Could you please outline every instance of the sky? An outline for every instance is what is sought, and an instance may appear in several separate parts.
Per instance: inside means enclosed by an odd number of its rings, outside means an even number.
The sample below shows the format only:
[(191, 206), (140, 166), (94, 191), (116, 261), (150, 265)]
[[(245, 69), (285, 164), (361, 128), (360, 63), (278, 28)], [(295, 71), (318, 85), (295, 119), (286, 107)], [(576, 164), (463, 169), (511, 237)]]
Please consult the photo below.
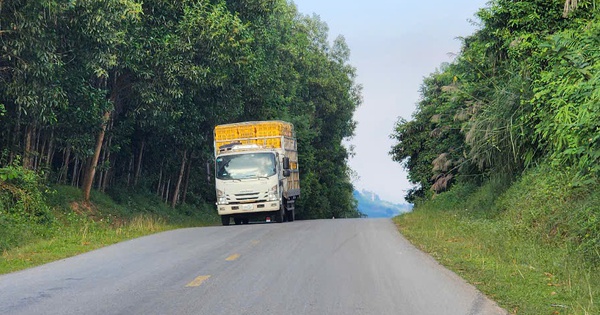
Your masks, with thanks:
[(350, 64), (357, 69), (356, 82), (362, 85), (363, 102), (353, 117), (358, 123), (354, 137), (347, 142), (354, 147), (355, 156), (349, 160), (349, 165), (359, 176), (353, 183), (357, 189), (375, 192), (381, 199), (396, 203), (403, 203), (407, 191), (412, 187), (401, 164), (393, 161), (388, 153), (394, 144), (390, 136), (399, 117), (409, 120), (419, 100), (419, 90), (424, 78), (436, 71), (442, 63), (453, 61), (455, 55), (460, 52), (461, 44), (459, 37), (466, 37), (476, 31), (478, 19), (474, 16), (478, 9), (485, 7), (488, 0), (432, 0), (426, 1), (400, 0), (294, 0), (300, 13), (311, 15), (316, 14), (329, 26), (329, 38), (331, 42), (339, 35), (343, 35), (351, 51)]

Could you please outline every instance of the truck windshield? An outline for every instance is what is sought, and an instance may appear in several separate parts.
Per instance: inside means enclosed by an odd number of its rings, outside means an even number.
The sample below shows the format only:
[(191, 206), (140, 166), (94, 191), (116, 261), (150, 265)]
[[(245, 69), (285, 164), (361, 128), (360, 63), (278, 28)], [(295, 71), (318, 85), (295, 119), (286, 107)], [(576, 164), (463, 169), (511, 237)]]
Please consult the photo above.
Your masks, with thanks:
[(245, 153), (244, 154), (230, 155), (218, 157), (216, 160), (216, 175), (218, 179), (226, 180), (231, 179), (241, 179), (261, 177), (268, 177), (276, 174), (276, 166), (274, 153)]

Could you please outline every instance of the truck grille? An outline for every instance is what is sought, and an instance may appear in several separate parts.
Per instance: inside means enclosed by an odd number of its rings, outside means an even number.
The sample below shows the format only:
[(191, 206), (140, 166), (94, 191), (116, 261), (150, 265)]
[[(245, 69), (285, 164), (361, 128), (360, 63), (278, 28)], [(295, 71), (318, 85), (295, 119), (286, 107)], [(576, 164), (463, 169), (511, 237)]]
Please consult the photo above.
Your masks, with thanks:
[(232, 197), (234, 198), (228, 198), (230, 203), (242, 203), (259, 202), (266, 201), (267, 199), (267, 193), (253, 192), (251, 193), (246, 193), (234, 194)]

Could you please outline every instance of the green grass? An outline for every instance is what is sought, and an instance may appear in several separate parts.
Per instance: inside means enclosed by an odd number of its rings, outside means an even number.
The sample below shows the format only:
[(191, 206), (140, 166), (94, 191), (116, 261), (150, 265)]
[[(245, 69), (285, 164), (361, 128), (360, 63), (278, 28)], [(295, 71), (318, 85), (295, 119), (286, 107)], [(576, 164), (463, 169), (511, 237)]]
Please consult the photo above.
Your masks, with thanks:
[(53, 223), (36, 227), (41, 232), (16, 246), (4, 250), (0, 258), (0, 274), (17, 271), (72, 256), (126, 240), (171, 229), (186, 227), (214, 225), (220, 222), (215, 210), (209, 205), (196, 206), (182, 205), (172, 209), (152, 195), (146, 195), (123, 192), (115, 198), (118, 203), (108, 195), (96, 192), (92, 194), (91, 203), (87, 204), (81, 201), (81, 190), (68, 186), (57, 186), (52, 189), (45, 199), (52, 209)]
[(596, 260), (588, 254), (599, 248), (589, 244), (581, 233), (580, 212), (598, 208), (595, 192), (568, 189), (541, 184), (549, 179), (533, 172), (510, 187), (497, 183), (489, 183), (479, 188), (462, 186), (417, 206), (413, 212), (394, 218), (399, 230), (413, 243), (474, 285), (512, 314), (600, 314), (600, 269)]

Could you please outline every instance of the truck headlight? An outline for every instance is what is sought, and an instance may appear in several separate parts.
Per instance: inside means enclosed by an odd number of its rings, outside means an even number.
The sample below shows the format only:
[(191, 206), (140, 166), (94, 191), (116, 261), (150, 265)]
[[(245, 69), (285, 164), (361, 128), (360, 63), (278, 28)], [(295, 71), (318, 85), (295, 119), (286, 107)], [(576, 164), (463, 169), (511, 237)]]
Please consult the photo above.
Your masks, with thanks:
[(227, 197), (226, 197), (224, 192), (220, 190), (217, 190), (217, 203), (221, 205), (228, 204)]
[(276, 185), (269, 190), (267, 198), (268, 198), (268, 201), (275, 201), (279, 200), (279, 195), (277, 190), (278, 186)]

